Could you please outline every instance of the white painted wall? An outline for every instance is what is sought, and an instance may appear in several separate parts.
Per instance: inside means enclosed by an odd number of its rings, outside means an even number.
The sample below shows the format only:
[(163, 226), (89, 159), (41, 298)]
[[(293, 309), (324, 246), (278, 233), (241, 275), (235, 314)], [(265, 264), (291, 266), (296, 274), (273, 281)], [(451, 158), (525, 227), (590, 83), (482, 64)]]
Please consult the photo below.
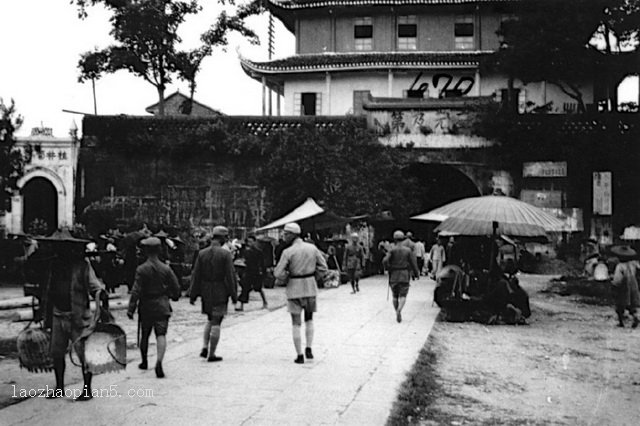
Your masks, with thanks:
[(6, 214), (0, 223), (4, 222), (5, 228), (9, 233), (18, 233), (24, 231), (22, 222), (23, 216), (23, 198), (20, 191), (29, 180), (36, 177), (41, 177), (50, 181), (56, 189), (58, 196), (58, 227), (71, 227), (74, 223), (75, 182), (78, 152), (79, 145), (71, 138), (59, 138), (44, 136), (19, 137), (17, 147), (22, 149), (29, 144), (40, 147), (40, 154), (34, 153), (31, 162), (25, 166), (23, 177), (18, 182), (18, 191), (12, 198), (12, 211)]
[[(328, 97), (325, 73), (292, 76), (286, 80), (284, 87), (284, 115), (294, 115), (294, 94), (306, 92), (322, 93), (322, 115), (344, 115), (353, 112), (353, 91), (369, 90), (374, 97), (389, 97), (389, 80), (387, 71), (359, 72), (331, 72), (331, 93)], [(478, 84), (475, 70), (465, 69), (442, 69), (440, 70), (428, 70), (394, 71), (391, 87), (391, 97), (401, 98), (417, 79), (414, 89), (425, 83), (429, 86), (424, 97), (437, 98), (448, 81), (442, 77), (435, 88), (433, 76), (440, 73), (449, 74), (452, 78), (448, 88), (452, 90), (461, 78), (473, 79), (474, 84), (467, 96), (491, 96), (507, 86), (506, 76), (481, 76)], [(576, 102), (554, 85), (539, 83), (524, 85), (517, 80), (515, 87), (524, 89), (526, 99), (538, 105), (553, 101), (551, 113), (564, 113), (563, 104)], [(582, 85), (585, 104), (593, 103), (593, 85)], [(465, 82), (458, 87), (462, 89), (468, 87), (469, 83)]]

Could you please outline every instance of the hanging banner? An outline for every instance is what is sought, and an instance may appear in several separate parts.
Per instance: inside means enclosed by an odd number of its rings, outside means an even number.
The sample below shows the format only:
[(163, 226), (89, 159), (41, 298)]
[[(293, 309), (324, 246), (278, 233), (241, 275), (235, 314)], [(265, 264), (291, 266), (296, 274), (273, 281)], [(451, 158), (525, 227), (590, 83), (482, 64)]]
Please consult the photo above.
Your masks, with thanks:
[(607, 171), (603, 172), (593, 172), (593, 214), (607, 216), (612, 214), (612, 173)]

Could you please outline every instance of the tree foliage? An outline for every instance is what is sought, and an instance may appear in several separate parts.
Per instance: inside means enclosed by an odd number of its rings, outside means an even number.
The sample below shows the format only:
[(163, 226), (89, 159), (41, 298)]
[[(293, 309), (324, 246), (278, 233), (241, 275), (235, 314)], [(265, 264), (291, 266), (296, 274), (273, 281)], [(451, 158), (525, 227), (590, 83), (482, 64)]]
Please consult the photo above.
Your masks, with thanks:
[[(255, 1), (239, 7), (234, 15), (222, 12), (214, 24), (200, 36), (201, 46), (191, 50), (180, 50), (179, 45), (182, 41), (178, 34), (178, 29), (189, 15), (197, 14), (202, 8), (196, 0), (183, 1), (178, 0), (72, 0), (78, 7), (80, 19), (87, 16), (87, 7), (101, 3), (113, 13), (110, 19), (112, 28), (110, 33), (116, 41), (114, 45), (82, 54), (79, 62), (80, 80), (96, 79), (106, 73), (113, 73), (120, 70), (126, 70), (148, 82), (156, 88), (159, 100), (159, 114), (164, 116), (164, 93), (166, 88), (176, 77), (189, 83), (192, 100), (196, 85), (196, 78), (203, 60), (212, 54), (214, 48), (227, 46), (229, 32), (238, 32), (253, 43), (259, 42), (256, 33), (245, 25), (246, 18), (260, 11), (259, 3)], [(225, 0), (219, 0), (218, 3), (225, 4)]]
[[(544, 81), (554, 85), (577, 102), (580, 113), (586, 110), (581, 84), (591, 83), (598, 73), (606, 73), (608, 61), (614, 60), (613, 55), (605, 55), (619, 52), (611, 44), (612, 38), (618, 43), (630, 44), (637, 35), (638, 21), (638, 9), (637, 0), (574, 0), (564, 1), (543, 0), (535, 2), (524, 2), (518, 5), (518, 12), (512, 18), (503, 21), (498, 32), (502, 46), (485, 66), (490, 69), (504, 72), (508, 75), (511, 89), (513, 80), (518, 79), (525, 83)], [(616, 82), (607, 81), (607, 75), (600, 75), (608, 87)], [(610, 96), (615, 97), (615, 89), (609, 88)]]
[(412, 198), (409, 190), (412, 185), (401, 173), (406, 164), (400, 149), (381, 146), (371, 132), (355, 124), (349, 124), (345, 126), (319, 129), (309, 124), (296, 129), (280, 131), (270, 137), (269, 144), (271, 148), (261, 172), (261, 184), (265, 186), (274, 216), (286, 213), (310, 196), (324, 203), (324, 207), (338, 214), (347, 216), (391, 210), (395, 217), (403, 217), (416, 210), (418, 201)]
[(0, 97), (0, 185), (1, 189), (0, 194), (0, 212), (8, 210), (10, 200), (14, 190), (17, 188), (17, 183), (23, 173), (23, 168), (25, 163), (28, 158), (28, 152), (24, 153), (20, 150), (16, 148), (16, 141), (14, 137), (14, 132), (19, 128), (22, 123), (22, 117), (17, 115), (14, 101), (7, 105)]

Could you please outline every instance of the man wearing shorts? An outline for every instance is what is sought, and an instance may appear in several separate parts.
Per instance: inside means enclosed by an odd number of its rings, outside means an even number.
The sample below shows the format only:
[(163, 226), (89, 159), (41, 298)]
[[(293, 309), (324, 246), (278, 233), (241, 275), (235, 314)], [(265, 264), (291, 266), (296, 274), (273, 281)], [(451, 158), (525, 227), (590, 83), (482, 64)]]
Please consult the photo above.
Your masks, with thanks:
[[(321, 252), (312, 244), (305, 242), (300, 238), (301, 230), (299, 225), (295, 223), (290, 223), (284, 226), (284, 240), (291, 245), (282, 252), (281, 258), (274, 271), (274, 278), (287, 282), (286, 291), (288, 302), (288, 310), (291, 314), (293, 341), (297, 355), (294, 362), (300, 364), (304, 363), (304, 358), (313, 359), (312, 346), (314, 332), (313, 321), (313, 314), (316, 310), (316, 299), (317, 291), (316, 276), (323, 277), (327, 270), (327, 264)], [(303, 356), (301, 342), (301, 317), (304, 310), (306, 348)]]
[(141, 355), (140, 369), (147, 369), (147, 357), (149, 339), (152, 329), (155, 333), (157, 345), (157, 357), (155, 371), (158, 378), (164, 377), (162, 363), (166, 348), (166, 336), (169, 319), (172, 311), (169, 299), (177, 301), (180, 295), (180, 289), (177, 278), (169, 266), (159, 260), (159, 256), (162, 249), (161, 240), (155, 236), (142, 240), (141, 244), (145, 251), (147, 259), (143, 264), (137, 267), (128, 309), (127, 316), (132, 319), (137, 307), (139, 318), (139, 325), (141, 332), (139, 344)]
[(237, 281), (231, 252), (222, 247), (228, 240), (228, 228), (221, 226), (216, 226), (213, 230), (212, 242), (209, 247), (199, 252), (191, 275), (190, 298), (190, 303), (194, 304), (197, 297), (201, 297), (203, 314), (207, 315), (208, 321), (205, 327), (203, 339), (203, 346), (200, 356), (206, 358), (208, 362), (215, 362), (222, 361), (222, 357), (216, 356), (215, 352), (220, 338), (222, 320), (227, 313), (227, 304), (230, 297), (235, 305), (237, 301)]
[(403, 232), (398, 230), (394, 232), (393, 236), (395, 243), (394, 245), (384, 258), (383, 262), (389, 273), (389, 284), (393, 293), (393, 305), (395, 309), (397, 322), (402, 322), (401, 312), (404, 306), (410, 285), (411, 276), (418, 277), (419, 273), (415, 257), (411, 248), (404, 244), (405, 236)]

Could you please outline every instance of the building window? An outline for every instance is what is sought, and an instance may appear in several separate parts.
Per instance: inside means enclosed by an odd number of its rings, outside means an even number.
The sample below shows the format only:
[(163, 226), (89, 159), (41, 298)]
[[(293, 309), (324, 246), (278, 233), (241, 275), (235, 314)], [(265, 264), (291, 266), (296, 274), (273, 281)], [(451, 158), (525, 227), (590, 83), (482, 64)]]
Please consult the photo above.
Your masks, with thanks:
[(312, 116), (320, 114), (322, 110), (321, 107), (321, 93), (308, 92), (304, 93), (295, 93), (294, 98), (294, 115)]
[(475, 46), (474, 39), (474, 20), (473, 15), (462, 15), (456, 17), (454, 33), (455, 31), (455, 48), (458, 50), (473, 50)]
[(398, 16), (398, 50), (417, 50), (417, 32), (416, 15), (411, 15), (409, 16)]
[(373, 33), (372, 18), (370, 17), (364, 17), (355, 19), (354, 29), (355, 51), (368, 51), (372, 50), (373, 46), (372, 37)]

